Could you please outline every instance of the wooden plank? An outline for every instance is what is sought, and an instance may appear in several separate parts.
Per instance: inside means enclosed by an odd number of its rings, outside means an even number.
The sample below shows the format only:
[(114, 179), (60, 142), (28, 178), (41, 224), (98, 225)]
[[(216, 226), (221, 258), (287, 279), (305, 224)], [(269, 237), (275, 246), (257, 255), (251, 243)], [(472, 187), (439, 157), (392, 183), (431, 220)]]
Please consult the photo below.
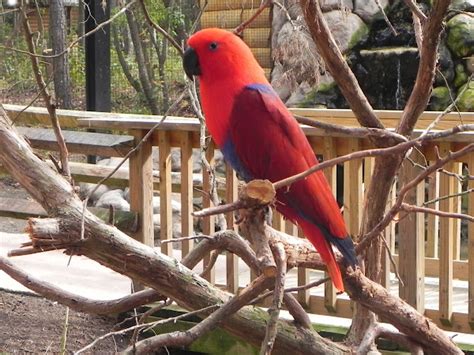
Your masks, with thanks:
[[(468, 270), (469, 266), (467, 261), (461, 261), (453, 261), (453, 279), (464, 280), (468, 280)], [(440, 259), (436, 258), (431, 258), (425, 257), (425, 277), (432, 277), (439, 278), (439, 271)], [(398, 254), (394, 254), (393, 257), (394, 260), (397, 265), (399, 264), (399, 258)]]
[[(191, 214), (193, 211), (193, 171), (192, 148), (192, 138), (190, 132), (180, 132), (181, 141), (180, 142), (180, 150), (181, 154), (180, 158), (181, 162), (181, 232), (183, 237), (189, 236), (193, 236), (193, 218)], [(186, 256), (193, 248), (193, 240), (187, 240), (182, 243), (182, 257)]]
[[(160, 181), (160, 241), (171, 240), (173, 237), (173, 225), (172, 218), (171, 195), (171, 148), (169, 142), (169, 136), (167, 131), (159, 131), (159, 153)], [(173, 251), (173, 243), (161, 243), (161, 252), (167, 255), (171, 256)]]
[[(453, 236), (454, 240), (453, 247), (453, 260), (460, 260), (461, 244), (461, 219), (452, 219), (453, 227)], [(458, 197), (453, 197), (453, 212), (457, 213), (461, 213), (461, 196), (456, 196)], [(454, 179), (453, 194), (460, 194), (462, 191), (462, 187), (460, 181), (454, 177), (451, 178)], [(462, 174), (462, 163), (456, 162), (453, 164), (453, 168), (452, 172), (461, 176)]]
[[(440, 218), (440, 249), (439, 280), (440, 284), (439, 289), (439, 302), (440, 318), (443, 323), (450, 324), (452, 317), (452, 308), (453, 292), (452, 288), (453, 270), (454, 234), (454, 224), (452, 218)], [(455, 189), (455, 179), (445, 174), (440, 174), (440, 197), (450, 195)], [(441, 211), (450, 212), (454, 211), (455, 207), (455, 202), (452, 198), (441, 200), (439, 206)], [(440, 144), (440, 155), (445, 156), (450, 150), (450, 146), (447, 142)], [(454, 167), (454, 163), (450, 162), (443, 167), (450, 172)]]
[[(355, 117), (351, 109), (328, 109), (306, 108), (291, 108), (290, 111), (296, 114), (311, 117), (323, 118), (328, 121), (341, 118), (350, 118)], [(452, 112), (443, 116), (442, 122), (450, 122), (453, 126), (462, 123), (460, 122), (469, 123), (474, 123), (474, 112)], [(382, 120), (384, 124), (388, 122), (388, 120), (399, 121), (403, 111), (395, 110), (374, 110), (374, 111), (378, 118)], [(419, 119), (423, 124), (427, 124), (437, 118), (443, 112), (437, 111), (425, 111), (420, 115)]]
[[(133, 145), (133, 137), (125, 135), (118, 135), (90, 132), (62, 130), (63, 135), (67, 146), (70, 153), (75, 153), (119, 157), (125, 156), (131, 149)], [(19, 133), (22, 134), (33, 148), (55, 151), (58, 151), (59, 149), (55, 135), (52, 129), (25, 127), (16, 127)]]
[(274, 209), (273, 208), (272, 227), (279, 231), (285, 231), (285, 224), (286, 222), (284, 218), (279, 212)]
[(456, 332), (467, 333), (472, 335), (473, 331), (469, 323), (467, 314), (457, 312), (453, 312), (451, 317), (452, 319), (452, 324), (447, 324), (441, 321), (440, 320), (442, 316), (440, 311), (436, 310), (428, 309), (425, 311), (425, 315), (429, 318), (438, 326), (442, 329), (449, 331)]
[[(203, 204), (202, 202), (203, 208), (207, 208), (211, 206), (211, 200), (209, 194), (208, 194), (211, 189), (210, 176), (209, 172), (203, 167)], [(214, 215), (209, 217), (203, 217), (203, 234), (210, 235), (214, 233), (215, 229), (215, 219)], [(214, 152), (215, 150), (213, 142), (210, 142), (207, 148), (206, 153), (206, 157), (211, 166), (214, 164)], [(209, 282), (214, 283), (215, 281), (215, 267), (213, 267), (208, 273), (205, 277)], [(204, 267), (209, 264), (210, 258), (210, 253), (203, 258)]]
[[(400, 212), (400, 220), (398, 224), (399, 236), (399, 273), (403, 282), (399, 286), (399, 296), (408, 303), (423, 314), (424, 308), (424, 260), (425, 240), (424, 215), (417, 213), (410, 213)], [(400, 188), (410, 182), (420, 173), (420, 169), (406, 159), (403, 163), (400, 173)], [(405, 198), (406, 203), (417, 206), (423, 204), (425, 188), (424, 183), (420, 183), (413, 189), (408, 192)], [(411, 160), (421, 163), (422, 157), (419, 152), (414, 151), (410, 156)]]
[[(62, 128), (80, 127), (93, 128), (113, 128), (125, 130), (134, 129), (150, 129), (163, 117), (159, 116), (136, 114), (129, 114), (83, 111), (65, 110), (59, 109), (57, 112)], [(16, 124), (41, 125), (50, 126), (50, 120), (46, 109), (41, 107), (25, 107), (21, 105), (4, 104), (4, 108), (11, 119), (17, 118)], [(317, 118), (319, 121), (358, 127), (359, 125), (351, 110), (331, 109), (296, 109), (292, 108), (291, 111), (304, 116)], [(187, 130), (199, 132), (199, 121), (195, 118), (186, 118), (169, 116), (159, 129), (169, 130)], [(443, 129), (452, 127), (461, 123), (474, 123), (474, 112), (454, 112), (445, 115), (439, 127)], [(402, 111), (384, 110), (375, 110), (377, 115), (387, 127), (394, 127), (399, 121)], [(431, 111), (426, 111), (420, 117), (419, 121), (420, 125), (414, 132), (415, 136), (421, 134), (422, 130), (438, 116), (441, 112)], [(467, 132), (446, 139), (456, 141), (471, 141), (474, 133)], [(304, 127), (305, 132), (310, 135), (327, 136), (325, 131)], [(348, 136), (331, 134), (333, 136)]]
[[(468, 288), (468, 320), (470, 324), (474, 327), (474, 223), (468, 223)], [(468, 209), (467, 213), (472, 216), (474, 215), (474, 194), (470, 193), (468, 196)], [(474, 172), (474, 154), (469, 154), (467, 164), (468, 162), (468, 167), (471, 174)], [(469, 180), (468, 185), (468, 189), (474, 189), (474, 180)]]
[[(362, 195), (362, 163), (360, 159), (354, 160), (344, 163), (344, 219), (350, 235), (358, 235), (361, 217)], [(347, 139), (347, 145), (346, 154), (360, 150), (359, 149), (359, 143), (357, 139)]]
[[(238, 290), (239, 286), (239, 261), (238, 257), (234, 254), (227, 251), (226, 254), (226, 289), (230, 292), (235, 294)], [(230, 165), (231, 164), (226, 164), (226, 179), (227, 183), (226, 196), (226, 202), (229, 203), (237, 200), (238, 196), (238, 181), (235, 172)], [(234, 212), (230, 212), (226, 214), (227, 229), (238, 230), (237, 226), (234, 222)]]
[[(251, 17), (256, 11), (252, 9), (246, 9), (242, 10), (238, 9), (236, 10), (210, 11), (204, 11), (201, 17), (201, 24), (202, 28), (218, 27), (223, 28), (235, 28), (243, 22)], [(266, 28), (270, 27), (270, 8), (266, 8), (248, 27), (251, 28)]]
[[(153, 182), (152, 145), (149, 140), (143, 143), (140, 149), (134, 152), (130, 157), (129, 163), (130, 177), (130, 210), (138, 213), (138, 222), (139, 226), (138, 231), (134, 233), (133, 238), (149, 246), (154, 246), (153, 213), (153, 207), (152, 203), (153, 195)], [(146, 131), (129, 131), (135, 138), (135, 144), (139, 143), (146, 133)]]
[[(326, 309), (331, 312), (337, 312), (336, 304), (337, 306), (337, 291), (334, 286), (332, 282), (326, 282), (324, 285), (324, 304)], [(332, 159), (336, 157), (336, 152), (335, 141), (330, 137), (323, 137), (323, 146), (324, 148), (322, 152), (324, 160), (328, 160)], [(325, 176), (331, 188), (333, 194), (336, 199), (337, 197), (337, 165), (332, 167), (324, 170)], [(325, 271), (325, 278), (330, 275)], [(313, 144), (313, 150), (315, 147), (314, 140), (312, 140)]]
[[(439, 216), (428, 214), (427, 217), (427, 232), (426, 255), (427, 257), (438, 258), (438, 248), (439, 226)], [(439, 171), (431, 175), (428, 181), (428, 201), (434, 200), (439, 197)], [(426, 206), (435, 209), (439, 209), (439, 201), (433, 203)]]
[[(303, 286), (309, 283), (310, 281), (310, 274), (308, 269), (303, 267), (298, 267), (297, 274), (297, 282), (298, 286)], [(297, 298), (300, 303), (305, 308), (309, 307), (310, 295), (310, 289), (305, 289), (307, 290), (299, 290), (297, 293)], [(297, 233), (300, 238), (305, 238), (305, 237), (300, 227), (298, 229)], [(331, 284), (331, 282), (327, 283)]]

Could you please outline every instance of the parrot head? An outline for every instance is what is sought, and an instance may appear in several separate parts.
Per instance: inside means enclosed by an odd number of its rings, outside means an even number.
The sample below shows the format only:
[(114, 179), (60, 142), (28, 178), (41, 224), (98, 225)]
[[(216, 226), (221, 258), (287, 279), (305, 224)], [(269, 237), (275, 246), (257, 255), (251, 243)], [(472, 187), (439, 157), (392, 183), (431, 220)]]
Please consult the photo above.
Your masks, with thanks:
[(188, 39), (188, 47), (184, 53), (183, 62), (183, 66), (188, 77), (198, 76), (202, 84), (204, 82), (215, 84), (221, 80), (232, 80), (232, 78), (237, 78), (241, 81), (254, 82), (260, 82), (265, 79), (263, 69), (259, 66), (250, 49), (243, 40), (233, 33), (225, 30), (214, 28), (209, 28), (197, 32)]

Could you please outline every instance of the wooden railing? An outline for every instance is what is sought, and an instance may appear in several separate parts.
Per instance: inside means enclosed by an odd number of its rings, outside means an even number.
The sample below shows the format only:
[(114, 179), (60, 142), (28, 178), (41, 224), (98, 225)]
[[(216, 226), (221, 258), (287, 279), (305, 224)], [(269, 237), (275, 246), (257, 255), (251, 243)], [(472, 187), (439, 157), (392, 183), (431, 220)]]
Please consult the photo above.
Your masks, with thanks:
[[(474, 307), (474, 225), (460, 220), (416, 213), (405, 215), (401, 212), (385, 232), (385, 238), (395, 261), (402, 283), (397, 281), (387, 253), (383, 255), (383, 284), (432, 319), (444, 329), (473, 333)], [(152, 199), (153, 195), (152, 146), (159, 146), (159, 162), (160, 174), (159, 191), (161, 202), (161, 241), (172, 239), (171, 181), (171, 148), (178, 148), (181, 153), (181, 176), (180, 187), (182, 211), (181, 231), (183, 235), (191, 235), (193, 231), (193, 197), (201, 197), (203, 208), (211, 205), (208, 196), (193, 188), (192, 150), (199, 147), (199, 123), (195, 119), (168, 117), (130, 159), (130, 181), (131, 209), (139, 213), (141, 227), (134, 237), (149, 245), (153, 245)], [(467, 192), (474, 187), (474, 180), (459, 181), (463, 169), (474, 173), (474, 153), (450, 163), (417, 187), (409, 197), (410, 203), (420, 205), (425, 201), (440, 199), (427, 206), (450, 212), (461, 212), (474, 216), (474, 195)], [(345, 162), (342, 168), (327, 169), (325, 173), (334, 191), (339, 191), (344, 202), (344, 217), (351, 235), (357, 236), (364, 206), (364, 194), (370, 181), (374, 162), (373, 157)], [(87, 128), (106, 128), (125, 132), (134, 136), (137, 143), (160, 119), (152, 116), (124, 115), (85, 112), (60, 111), (60, 118)], [(397, 188), (420, 172), (423, 166), (437, 159), (435, 145), (441, 156), (474, 142), (474, 133), (466, 132), (428, 145), (405, 162), (400, 175), (393, 189), (393, 198)], [(370, 142), (366, 139), (331, 134), (314, 128), (303, 127), (315, 152), (326, 159), (371, 147)], [(310, 312), (343, 317), (352, 317), (351, 301), (345, 295), (337, 296), (331, 284), (327, 282), (323, 290), (301, 291), (297, 294), (299, 300)], [(247, 283), (251, 277), (235, 255), (227, 253), (216, 266), (221, 276), (217, 283), (234, 292)], [(298, 114), (348, 126), (359, 126), (350, 110), (295, 110)], [(226, 181), (221, 196), (226, 201), (235, 200), (237, 195), (237, 181), (234, 171), (227, 165), (225, 175)], [(452, 113), (443, 118), (437, 128), (448, 128), (463, 123), (474, 123), (474, 113)], [(323, 275), (302, 268), (295, 271), (292, 282), (299, 285), (308, 283), (311, 277), (319, 277)], [(273, 223), (275, 228), (300, 236), (298, 228), (275, 213)], [(161, 251), (168, 255), (186, 255), (193, 246), (192, 240), (182, 242), (181, 252), (174, 252), (172, 243), (162, 244)], [(397, 111), (378, 111), (378, 115), (387, 127), (394, 127), (402, 113)], [(32, 108), (21, 115), (19, 121), (41, 121), (46, 117), (45, 110)], [(415, 134), (419, 134), (439, 113), (428, 112), (420, 118)], [(203, 219), (201, 226), (203, 234), (211, 234), (215, 228), (214, 217)], [(203, 171), (202, 191), (209, 190), (209, 175)], [(213, 160), (215, 149), (212, 144), (207, 151), (208, 160)], [(214, 267), (207, 278), (216, 283), (216, 271)], [(11, 115), (17, 115), (18, 107), (6, 106)], [(228, 226), (234, 226), (233, 217), (231, 213), (227, 216)], [(439, 198), (447, 195), (456, 197)]]

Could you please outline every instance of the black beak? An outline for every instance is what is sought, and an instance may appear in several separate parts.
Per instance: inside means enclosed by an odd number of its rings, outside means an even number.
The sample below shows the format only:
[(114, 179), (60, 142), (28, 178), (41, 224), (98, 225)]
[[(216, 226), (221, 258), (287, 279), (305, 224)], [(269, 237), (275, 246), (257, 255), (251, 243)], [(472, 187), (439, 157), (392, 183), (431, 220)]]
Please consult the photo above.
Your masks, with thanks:
[(201, 74), (201, 70), (197, 54), (193, 48), (189, 47), (185, 50), (183, 58), (183, 66), (184, 70), (188, 77), (192, 80), (194, 75), (199, 75)]

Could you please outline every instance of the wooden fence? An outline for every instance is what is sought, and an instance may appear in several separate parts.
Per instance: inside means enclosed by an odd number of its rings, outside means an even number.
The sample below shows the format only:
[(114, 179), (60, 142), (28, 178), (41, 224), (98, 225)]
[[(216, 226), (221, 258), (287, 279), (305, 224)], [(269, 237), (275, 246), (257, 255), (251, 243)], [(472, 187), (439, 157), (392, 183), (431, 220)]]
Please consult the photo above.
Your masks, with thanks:
[[(254, 14), (261, 4), (260, 0), (200, 0), (200, 4), (204, 11), (200, 20), (200, 24), (202, 28), (217, 27), (229, 30), (233, 30), (243, 22), (247, 20)], [(273, 66), (273, 62), (271, 50), (272, 9), (268, 6), (241, 34), (242, 38), (251, 49), (254, 55), (268, 77), (270, 77), (270, 73)]]
[[(417, 213), (405, 215), (401, 212), (384, 233), (404, 285), (396, 280), (388, 255), (383, 255), (384, 284), (445, 329), (473, 333), (474, 307), (474, 224), (458, 220)], [(160, 172), (159, 193), (161, 201), (161, 240), (172, 239), (172, 220), (171, 197), (172, 191), (171, 148), (180, 149), (181, 169), (180, 192), (182, 211), (181, 229), (183, 235), (191, 235), (193, 231), (193, 196), (202, 198), (203, 208), (210, 205), (209, 198), (193, 187), (192, 150), (199, 147), (199, 124), (196, 119), (168, 117), (138, 152), (130, 157), (130, 183), (131, 209), (139, 214), (141, 228), (134, 237), (150, 245), (153, 241), (152, 199), (153, 185), (152, 146), (159, 146), (159, 162)], [(462, 212), (474, 216), (474, 194), (467, 193), (474, 188), (474, 180), (461, 181), (458, 174), (474, 173), (474, 153), (448, 164), (442, 172), (438, 172), (421, 184), (408, 196), (410, 203), (419, 204), (450, 195), (455, 197), (441, 199), (428, 205), (447, 212)], [(341, 191), (344, 204), (344, 217), (351, 235), (358, 234), (364, 203), (364, 194), (370, 181), (374, 162), (372, 157), (344, 163), (342, 168), (327, 169), (325, 173), (334, 191)], [(137, 143), (158, 121), (160, 117), (58, 110), (62, 122), (89, 128), (106, 128), (132, 135)], [(457, 150), (474, 140), (474, 133), (466, 132), (426, 146), (422, 152), (416, 152), (403, 164), (402, 173), (393, 189), (393, 198), (397, 188), (417, 174), (428, 164), (437, 158), (435, 149), (437, 145), (440, 155)], [(315, 151), (327, 159), (370, 147), (370, 142), (366, 139), (331, 134), (314, 128), (303, 127)], [(324, 292), (300, 291), (296, 296), (310, 312), (341, 317), (352, 317), (351, 301), (345, 295), (337, 296), (331, 284), (324, 285)], [(249, 279), (242, 280), (242, 266), (235, 255), (226, 254), (219, 267), (225, 268), (225, 280), (219, 284), (234, 293)], [(316, 110), (300, 109), (297, 113), (323, 121), (351, 126), (359, 126), (350, 110)], [(234, 171), (227, 166), (225, 174), (226, 181), (222, 193), (223, 200), (236, 200), (238, 183)], [(452, 113), (443, 118), (439, 125), (443, 129), (463, 123), (474, 123), (474, 113)], [(46, 112), (42, 109), (30, 108), (20, 115), (16, 122), (47, 122)], [(400, 111), (376, 111), (378, 115), (387, 127), (393, 127), (401, 116)], [(273, 223), (276, 228), (295, 235), (300, 233), (296, 227), (276, 213)], [(420, 118), (415, 134), (419, 134), (440, 113), (426, 112)], [(295, 283), (301, 285), (309, 282), (314, 273), (302, 268), (294, 273)], [(216, 229), (213, 217), (202, 220), (202, 232), (209, 235)], [(175, 255), (172, 243), (166, 243), (160, 248), (164, 254)], [(185, 255), (193, 246), (193, 241), (184, 241), (180, 254)], [(209, 176), (204, 170), (202, 186), (203, 191), (209, 190)], [(6, 110), (15, 116), (21, 108), (7, 105)], [(213, 160), (215, 148), (211, 145), (207, 152), (208, 159)], [(207, 278), (214, 283), (216, 277), (214, 268)], [(233, 227), (233, 216), (229, 214), (226, 221)]]

